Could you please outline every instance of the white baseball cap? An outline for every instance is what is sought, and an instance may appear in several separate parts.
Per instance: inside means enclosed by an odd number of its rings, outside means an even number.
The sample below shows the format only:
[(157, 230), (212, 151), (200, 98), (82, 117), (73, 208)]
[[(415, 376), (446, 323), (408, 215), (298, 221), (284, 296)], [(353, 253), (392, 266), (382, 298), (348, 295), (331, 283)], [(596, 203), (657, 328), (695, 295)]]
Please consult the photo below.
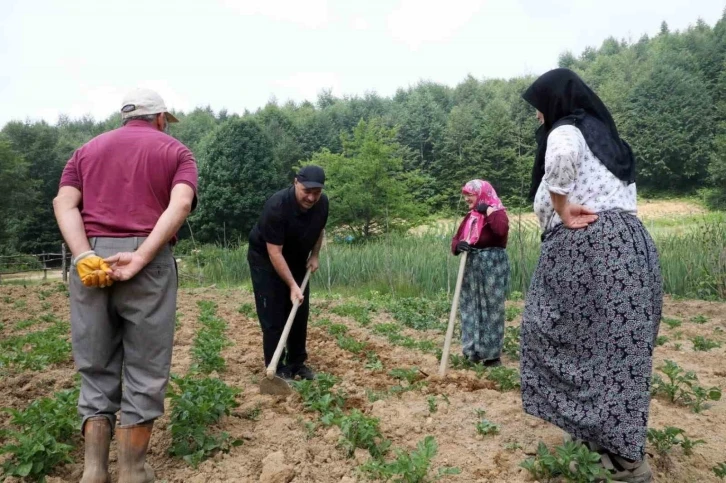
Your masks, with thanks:
[(152, 90), (143, 88), (137, 88), (126, 94), (122, 101), (121, 114), (122, 119), (138, 116), (157, 114), (161, 113), (165, 113), (168, 122), (178, 122), (178, 120), (173, 114), (169, 113), (161, 96), (156, 92)]

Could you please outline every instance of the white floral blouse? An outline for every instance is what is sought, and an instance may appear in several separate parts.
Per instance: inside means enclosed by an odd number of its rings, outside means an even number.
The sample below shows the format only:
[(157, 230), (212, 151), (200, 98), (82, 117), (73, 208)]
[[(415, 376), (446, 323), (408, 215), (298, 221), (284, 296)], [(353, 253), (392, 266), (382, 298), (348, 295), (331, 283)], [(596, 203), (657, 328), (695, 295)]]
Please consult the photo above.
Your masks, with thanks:
[(610, 210), (618, 210), (635, 215), (637, 211), (636, 188), (635, 183), (629, 184), (619, 179), (607, 169), (591, 151), (579, 129), (572, 125), (564, 125), (553, 130), (548, 137), (545, 158), (545, 174), (534, 199), (534, 209), (539, 221), (541, 229), (545, 231), (562, 223), (560, 217), (554, 210), (549, 192), (566, 195), (570, 203), (579, 204), (598, 212)]

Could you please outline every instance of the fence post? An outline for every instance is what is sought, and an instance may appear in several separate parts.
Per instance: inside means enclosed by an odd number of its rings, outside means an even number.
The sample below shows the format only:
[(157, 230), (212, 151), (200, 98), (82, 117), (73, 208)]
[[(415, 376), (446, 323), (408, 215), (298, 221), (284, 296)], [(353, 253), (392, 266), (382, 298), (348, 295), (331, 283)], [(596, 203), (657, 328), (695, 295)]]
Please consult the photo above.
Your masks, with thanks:
[(62, 257), (62, 279), (63, 283), (67, 283), (67, 273), (66, 271), (67, 267), (67, 263), (66, 259), (67, 255), (66, 248), (66, 244), (62, 243), (61, 249)]
[(47, 265), (46, 258), (45, 254), (42, 255), (43, 269), (43, 279), (44, 281), (47, 280)]

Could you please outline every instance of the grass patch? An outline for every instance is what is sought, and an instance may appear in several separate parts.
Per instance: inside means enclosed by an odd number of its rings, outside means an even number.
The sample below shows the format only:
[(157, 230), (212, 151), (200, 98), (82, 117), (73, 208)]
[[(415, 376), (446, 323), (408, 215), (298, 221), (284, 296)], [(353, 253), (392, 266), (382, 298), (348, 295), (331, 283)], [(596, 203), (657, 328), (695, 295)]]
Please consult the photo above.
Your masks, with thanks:
[(705, 440), (692, 440), (686, 436), (684, 430), (676, 427), (669, 426), (661, 430), (649, 428), (647, 432), (647, 440), (655, 448), (656, 452), (662, 456), (670, 452), (674, 446), (681, 446), (685, 455), (690, 457), (693, 453), (693, 448), (698, 445), (705, 444)]
[(238, 309), (238, 312), (246, 317), (253, 319), (257, 317), (256, 309), (255, 304), (251, 303), (242, 303)]
[(0, 342), (0, 368), (11, 367), (21, 370), (40, 370), (50, 365), (69, 361), (71, 354), (71, 344), (66, 338), (70, 331), (70, 327), (68, 323), (56, 320), (53, 326), (45, 330), (33, 332), (19, 336), (10, 337)]
[(373, 351), (367, 351), (365, 355), (366, 357), (365, 369), (370, 370), (383, 370), (383, 364), (379, 357), (377, 353)]
[(708, 322), (708, 318), (703, 315), (696, 315), (690, 319), (690, 322), (695, 323), (700, 325)]
[(710, 339), (708, 339), (702, 336), (698, 336), (691, 339), (691, 341), (693, 344), (693, 349), (696, 351), (709, 351), (712, 349), (721, 347), (721, 343)]
[(391, 443), (382, 436), (379, 426), (380, 419), (367, 416), (357, 409), (353, 409), (349, 414), (342, 415), (336, 420), (335, 424), (339, 426), (341, 431), (341, 437), (339, 441), (339, 445), (345, 452), (348, 458), (352, 457), (356, 449), (360, 448), (368, 451), (372, 458), (381, 458), (387, 453)]
[(201, 461), (219, 451), (228, 452), (232, 447), (242, 444), (241, 440), (234, 439), (226, 432), (213, 433), (212, 426), (224, 416), (230, 414), (232, 409), (238, 406), (236, 399), (240, 389), (227, 386), (221, 379), (203, 377), (192, 374), (183, 377), (171, 377), (172, 386), (168, 395), (172, 407), (170, 429), (172, 437), (172, 444), (168, 452), (173, 456), (181, 457), (189, 464), (196, 468)]
[(410, 349), (418, 350), (423, 352), (436, 354), (439, 349), (437, 341), (429, 340), (418, 340), (411, 337), (401, 334), (402, 327), (394, 323), (380, 323), (372, 326), (372, 331), (376, 334), (385, 336), (390, 343), (396, 345)]
[(40, 322), (36, 319), (26, 319), (24, 320), (18, 321), (15, 325), (13, 329), (14, 331), (18, 331), (23, 330), (32, 326)]
[(682, 325), (682, 321), (678, 319), (670, 318), (664, 318), (666, 317), (662, 318), (662, 322), (669, 326), (672, 329), (676, 328)]
[(418, 369), (418, 368), (415, 367), (411, 368), (399, 368), (393, 369), (389, 371), (389, 375), (394, 378), (402, 381), (406, 381), (410, 385), (414, 384), (414, 383), (423, 378), (423, 376)]
[(388, 297), (384, 304), (385, 310), (391, 314), (393, 318), (405, 326), (417, 330), (436, 330), (443, 331), (446, 327), (446, 320), (450, 307), (450, 303), (443, 293), (440, 293), (435, 296), (430, 298), (420, 297), (402, 297), (396, 298)]
[(258, 421), (262, 412), (262, 408), (261, 408), (260, 404), (256, 404), (254, 407), (248, 410), (241, 413), (241, 417), (248, 420), (253, 421)]
[(327, 328), (329, 334), (335, 336), (339, 336), (347, 334), (348, 330), (349, 330), (347, 326), (343, 324), (330, 324)]
[(547, 481), (559, 476), (570, 482), (586, 482), (599, 481), (603, 479), (610, 481), (608, 472), (599, 464), (600, 456), (597, 452), (592, 452), (584, 445), (570, 441), (563, 445), (555, 447), (552, 453), (543, 442), (539, 443), (536, 456), (523, 461), (520, 466), (530, 473), (531, 477), (536, 480)]
[(482, 409), (476, 409), (475, 413), (478, 419), (475, 427), (478, 434), (482, 436), (499, 434), (500, 426), (495, 424), (491, 422), (485, 418), (486, 411)]
[(698, 379), (695, 373), (691, 371), (686, 371), (680, 367), (673, 361), (666, 360), (663, 366), (657, 369), (665, 376), (665, 380), (660, 374), (654, 374), (652, 378), (651, 392), (654, 396), (663, 395), (672, 403), (683, 405), (690, 407), (693, 412), (699, 413), (706, 408), (707, 401), (718, 401), (721, 397), (721, 389), (717, 387), (704, 388), (697, 383)]
[(502, 352), (515, 360), (520, 360), (520, 338), (521, 330), (519, 326), (509, 326), (505, 328)]
[(373, 326), (372, 331), (377, 334), (388, 337), (392, 335), (399, 334), (401, 330), (402, 330), (400, 326), (394, 323), (381, 323)]
[(388, 389), (388, 393), (392, 395), (399, 395), (403, 393), (417, 390), (427, 385), (427, 381), (420, 380), (425, 376), (415, 367), (411, 368), (397, 368), (389, 371), (389, 375), (395, 379), (399, 380), (401, 384), (392, 386)]
[(352, 337), (341, 335), (336, 338), (337, 345), (342, 349), (354, 354), (358, 354), (364, 351), (366, 347), (366, 343), (358, 341)]
[[(393, 234), (361, 244), (329, 243), (326, 249), (330, 264), (320, 268), (321, 278), (329, 283), (319, 286), (320, 293), (335, 291), (363, 296), (372, 292), (389, 293), (398, 300), (408, 297), (425, 297), (429, 299), (450, 298), (457, 277), (458, 259), (449, 254), (450, 237), (456, 226), (453, 222), (449, 228), (417, 235)], [(721, 257), (726, 245), (726, 214), (716, 212), (689, 218), (687, 223), (680, 217), (669, 224), (662, 220), (649, 221), (647, 225), (658, 249), (665, 292), (674, 296), (707, 299), (726, 299), (726, 268)], [(250, 279), (246, 244), (230, 249), (208, 245), (202, 247), (183, 264), (182, 278), (195, 284), (207, 285), (213, 283), (221, 287), (248, 284)], [(508, 251), (511, 269), (511, 281), (507, 291), (511, 300), (519, 299), (526, 293), (540, 253), (540, 231), (526, 226), (520, 228), (515, 223), (510, 231)], [(424, 311), (425, 314), (436, 315), (437, 311)]]
[(499, 434), (500, 426), (489, 421), (485, 419), (477, 422), (476, 427), (477, 434), (484, 436), (487, 435), (494, 435)]
[(396, 457), (393, 461), (387, 462), (382, 459), (371, 459), (358, 469), (365, 477), (383, 481), (389, 481), (395, 478), (395, 481), (410, 483), (424, 483), (436, 480), (446, 475), (452, 475), (461, 474), (461, 469), (454, 467), (440, 467), (432, 475), (432, 461), (438, 452), (438, 446), (433, 436), (427, 436), (418, 443), (416, 449), (410, 453), (400, 449), (395, 449)]
[(361, 325), (364, 326), (368, 326), (371, 321), (368, 308), (354, 303), (346, 303), (331, 307), (330, 312), (342, 317), (347, 317), (351, 318)]
[(81, 422), (77, 415), (77, 404), (79, 392), (78, 388), (59, 392), (52, 397), (46, 397), (35, 400), (25, 409), (21, 411), (7, 408), (2, 410), (11, 415), (10, 428), (3, 429), (0, 433), (5, 443), (0, 449), (0, 454), (7, 454), (8, 458), (2, 463), (3, 477), (27, 478), (41, 481), (58, 465), (73, 462), (71, 455), (74, 449), (73, 440), (79, 434)]
[(202, 324), (202, 328), (198, 331), (193, 343), (192, 350), (192, 358), (194, 362), (192, 371), (207, 374), (215, 371), (220, 372), (224, 371), (226, 366), (224, 358), (221, 355), (221, 351), (226, 347), (232, 345), (231, 341), (224, 335), (227, 325), (224, 320), (216, 316), (217, 307), (215, 303), (211, 301), (199, 301), (200, 314), (198, 320)]
[(310, 324), (316, 327), (326, 328), (333, 324), (332, 323), (329, 318), (324, 318), (320, 319), (314, 320)]
[(498, 367), (492, 367), (487, 374), (487, 379), (496, 383), (498, 391), (508, 391), (520, 388), (519, 373), (517, 369), (505, 367), (506, 366), (500, 366)]
[(508, 306), (506, 307), (505, 308), (505, 318), (507, 322), (510, 322), (514, 320), (522, 314), (522, 308), (515, 306)]
[[(338, 426), (342, 434), (337, 444), (343, 450), (348, 458), (352, 457), (358, 448), (367, 450), (373, 458), (380, 458), (386, 454), (391, 443), (382, 437), (379, 427), (379, 419), (367, 416), (358, 409), (354, 409), (348, 413), (344, 413), (345, 395), (340, 391), (333, 391), (333, 387), (340, 381), (332, 375), (321, 373), (315, 381), (294, 381), (293, 385), (300, 395), (304, 406), (307, 410), (317, 412), (320, 418), (320, 422), (325, 426)], [(313, 431), (318, 426), (314, 425)]]
[(331, 374), (319, 373), (317, 379), (310, 381), (306, 380), (294, 381), (293, 385), (300, 395), (303, 401), (303, 405), (307, 410), (317, 412), (324, 416), (330, 413), (334, 415), (341, 411), (345, 403), (345, 394), (340, 391), (333, 391), (332, 389), (340, 380)]

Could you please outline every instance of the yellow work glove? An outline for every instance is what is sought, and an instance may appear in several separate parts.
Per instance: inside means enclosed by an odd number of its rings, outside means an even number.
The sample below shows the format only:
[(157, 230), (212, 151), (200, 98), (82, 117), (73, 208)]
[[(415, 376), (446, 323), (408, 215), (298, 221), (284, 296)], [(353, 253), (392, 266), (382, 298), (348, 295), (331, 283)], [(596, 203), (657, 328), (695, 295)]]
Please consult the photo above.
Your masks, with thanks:
[(84, 286), (89, 287), (107, 287), (112, 285), (113, 281), (108, 274), (111, 270), (109, 266), (102, 258), (98, 256), (92, 250), (80, 254), (73, 262), (80, 278)]

